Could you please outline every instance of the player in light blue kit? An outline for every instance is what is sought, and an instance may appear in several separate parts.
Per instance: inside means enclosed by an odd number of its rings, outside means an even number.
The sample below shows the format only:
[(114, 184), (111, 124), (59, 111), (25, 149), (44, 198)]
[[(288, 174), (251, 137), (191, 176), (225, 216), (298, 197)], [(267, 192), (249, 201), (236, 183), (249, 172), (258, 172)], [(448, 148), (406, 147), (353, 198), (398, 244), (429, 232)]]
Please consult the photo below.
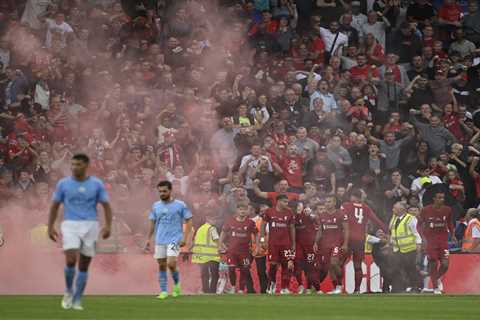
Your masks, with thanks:
[[(87, 283), (88, 268), (92, 258), (95, 254), (95, 245), (99, 232), (99, 225), (97, 219), (97, 204), (101, 203), (104, 209), (105, 217), (105, 225), (100, 232), (103, 239), (107, 239), (110, 235), (112, 219), (112, 212), (105, 187), (102, 181), (94, 176), (86, 176), (90, 158), (84, 154), (75, 154), (71, 161), (72, 176), (61, 179), (58, 183), (54, 194), (48, 222), (48, 235), (54, 241), (59, 241), (59, 234), (55, 228), (55, 222), (57, 218), (60, 205), (64, 205), (64, 220), (61, 225), (61, 230), (63, 242), (63, 248), (66, 258), (65, 275), (66, 289), (61, 305), (65, 309), (83, 310), (81, 303), (81, 298)], [(73, 286), (76, 270), (78, 260), (78, 271), (76, 278), (75, 291)]]
[[(178, 297), (181, 293), (179, 278), (179, 273), (177, 269), (177, 258), (180, 252), (180, 247), (184, 246), (192, 228), (192, 213), (183, 201), (173, 199), (172, 194), (172, 184), (168, 181), (160, 181), (157, 186), (161, 201), (155, 202), (152, 207), (149, 217), (149, 228), (145, 248), (148, 252), (152, 246), (151, 239), (155, 233), (155, 247), (154, 258), (158, 260), (159, 270), (158, 278), (160, 285), (160, 293), (158, 298), (162, 300), (168, 298), (167, 281), (167, 266), (171, 273), (174, 283), (174, 287), (172, 293), (172, 297)], [(184, 221), (186, 226), (184, 235), (183, 228)]]

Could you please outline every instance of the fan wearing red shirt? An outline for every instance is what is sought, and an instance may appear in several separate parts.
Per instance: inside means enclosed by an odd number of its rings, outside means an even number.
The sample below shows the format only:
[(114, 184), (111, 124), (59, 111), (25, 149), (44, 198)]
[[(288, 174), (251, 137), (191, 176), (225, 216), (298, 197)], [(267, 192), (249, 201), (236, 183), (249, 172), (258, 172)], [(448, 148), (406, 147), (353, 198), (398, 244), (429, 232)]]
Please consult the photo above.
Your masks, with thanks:
[(240, 202), (238, 203), (235, 216), (228, 220), (224, 225), (222, 229), (219, 241), (219, 252), (226, 252), (226, 260), (229, 267), (229, 276), (232, 288), (236, 288), (236, 269), (239, 268), (240, 272), (239, 286), (240, 290), (244, 290), (247, 283), (252, 281), (250, 273), (250, 267), (252, 260), (251, 250), (252, 244), (252, 239), (258, 234), (257, 229), (254, 221), (248, 218), (249, 210), (248, 204)]
[(353, 67), (348, 71), (350, 71), (352, 78), (352, 80), (357, 81), (364, 81), (370, 78), (371, 77), (378, 78), (379, 74), (378, 70), (374, 66), (367, 64), (367, 58), (365, 54), (362, 53), (358, 53), (356, 58), (357, 64), (358, 65)]
[(276, 293), (276, 275), (278, 265), (281, 265), (281, 294), (289, 294), (290, 292), (287, 287), (291, 277), (291, 272), (294, 268), (294, 264), (296, 241), (295, 222), (293, 213), (288, 205), (288, 196), (280, 194), (276, 198), (276, 206), (273, 208), (268, 208), (264, 213), (261, 228), (261, 239), (264, 239), (266, 226), (268, 225), (269, 234), (268, 237), (268, 257), (270, 265), (269, 273), (270, 285), (267, 291), (270, 295)]
[(283, 180), (279, 181), (275, 189), (279, 191), (271, 192), (264, 192), (259, 189), (260, 179), (253, 180), (253, 186), (255, 194), (259, 197), (265, 199), (269, 199), (272, 203), (272, 207), (276, 207), (276, 199), (278, 195), (286, 195), (289, 201), (301, 201), (305, 199), (305, 194), (300, 194), (292, 192), (288, 192), (289, 185), (287, 180)]
[(425, 245), (425, 250), (428, 260), (428, 268), (435, 294), (441, 294), (442, 292), (438, 287), (442, 276), (447, 272), (449, 265), (448, 235), (450, 234), (453, 242), (457, 242), (455, 235), (455, 231), (452, 219), (452, 209), (444, 204), (445, 196), (444, 192), (437, 192), (434, 196), (432, 204), (424, 207), (418, 217), (417, 229), (421, 236)]
[(287, 153), (279, 159), (278, 163), (282, 171), (283, 176), (287, 181), (289, 185), (297, 190), (299, 189), (303, 189), (303, 173), (304, 157), (298, 154), (298, 150), (296, 146), (292, 144), (287, 147)]
[(349, 234), (348, 249), (346, 253), (346, 258), (352, 255), (355, 275), (355, 288), (354, 293), (359, 293), (363, 275), (361, 267), (364, 257), (364, 252), (367, 222), (370, 220), (386, 232), (388, 230), (384, 224), (373, 212), (368, 205), (362, 202), (362, 191), (357, 189), (357, 190), (352, 191), (350, 198), (350, 202), (345, 202), (342, 206), (343, 213), (347, 216), (349, 227)]
[(319, 252), (322, 258), (322, 275), (324, 279), (329, 272), (332, 279), (332, 282), (335, 288), (330, 294), (338, 294), (342, 293), (342, 264), (348, 248), (347, 245), (349, 237), (349, 231), (348, 216), (340, 210), (336, 210), (336, 197), (330, 194), (325, 200), (325, 205), (320, 205), (316, 208), (318, 217), (319, 227), (315, 238), (315, 242), (314, 246), (315, 252)]
[(295, 276), (299, 285), (298, 294), (303, 294), (305, 290), (302, 279), (302, 271), (304, 272), (307, 283), (306, 288), (310, 289), (312, 286), (317, 292), (320, 290), (319, 273), (319, 267), (318, 260), (313, 249), (313, 246), (317, 229), (315, 212), (314, 212), (308, 207), (305, 208), (301, 202), (297, 207), (297, 211), (295, 217), (296, 242), (295, 259)]

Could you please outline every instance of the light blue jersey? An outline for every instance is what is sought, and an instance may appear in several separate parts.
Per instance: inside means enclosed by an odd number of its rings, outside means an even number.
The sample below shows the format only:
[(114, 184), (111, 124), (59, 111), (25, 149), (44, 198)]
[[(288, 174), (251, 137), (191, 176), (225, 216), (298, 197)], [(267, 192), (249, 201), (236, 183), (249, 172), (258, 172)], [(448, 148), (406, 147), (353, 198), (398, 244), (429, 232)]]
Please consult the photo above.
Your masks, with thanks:
[(109, 201), (105, 187), (102, 181), (94, 176), (90, 176), (86, 180), (82, 181), (75, 180), (73, 177), (66, 177), (60, 180), (53, 195), (53, 201), (57, 203), (63, 203), (64, 207), (64, 220), (85, 221), (83, 220), (91, 221), (97, 220), (97, 203), (105, 203)]
[(165, 245), (174, 243), (176, 244), (180, 242), (183, 236), (183, 224), (184, 220), (192, 218), (192, 214), (184, 202), (179, 200), (173, 200), (173, 201), (166, 203), (162, 201), (155, 202), (148, 218), (155, 221), (155, 237), (156, 245)]

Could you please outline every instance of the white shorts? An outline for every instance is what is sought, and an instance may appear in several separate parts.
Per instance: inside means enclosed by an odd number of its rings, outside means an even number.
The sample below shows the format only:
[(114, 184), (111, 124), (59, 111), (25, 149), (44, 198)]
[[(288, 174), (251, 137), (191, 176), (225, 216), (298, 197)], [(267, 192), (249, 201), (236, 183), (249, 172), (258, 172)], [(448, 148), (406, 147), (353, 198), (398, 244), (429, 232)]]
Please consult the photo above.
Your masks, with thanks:
[(164, 259), (168, 257), (178, 257), (178, 256), (180, 252), (180, 248), (178, 244), (172, 243), (173, 244), (163, 245), (156, 245), (155, 248), (154, 256), (152, 256), (156, 259)]
[(63, 250), (79, 250), (81, 254), (85, 256), (92, 257), (95, 255), (95, 251), (96, 243), (98, 237), (99, 231), (99, 226), (98, 221), (76, 221), (68, 220), (62, 222), (61, 227), (61, 231), (63, 239)]

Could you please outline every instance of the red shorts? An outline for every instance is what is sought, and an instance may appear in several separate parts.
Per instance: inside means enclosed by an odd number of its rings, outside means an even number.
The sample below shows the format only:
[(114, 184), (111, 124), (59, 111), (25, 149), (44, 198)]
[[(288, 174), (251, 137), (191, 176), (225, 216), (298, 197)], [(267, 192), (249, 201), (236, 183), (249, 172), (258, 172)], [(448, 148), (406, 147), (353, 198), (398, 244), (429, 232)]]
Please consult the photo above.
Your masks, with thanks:
[(363, 262), (365, 254), (365, 240), (361, 240), (363, 241), (350, 241), (348, 245), (348, 251), (345, 255), (345, 259), (351, 256), (354, 263), (359, 263)]
[(249, 267), (252, 261), (252, 255), (249, 253), (228, 252), (227, 252), (226, 257), (226, 262), (228, 266), (237, 267)]
[(295, 260), (297, 263), (300, 262), (305, 261), (306, 263), (313, 264), (317, 261), (316, 256), (313, 249), (313, 245), (303, 245), (297, 242), (296, 246), (295, 255)]
[(429, 261), (435, 261), (444, 259), (448, 259), (449, 255), (448, 244), (444, 245), (436, 245), (428, 246), (427, 244), (426, 250), (426, 254), (428, 258)]
[(295, 252), (291, 249), (291, 247), (283, 245), (269, 245), (268, 252), (268, 257), (270, 262), (283, 263), (287, 262), (290, 260), (294, 260), (295, 256)]
[(343, 251), (341, 246), (335, 246), (331, 247), (326, 247), (320, 248), (321, 261), (323, 266), (328, 270), (330, 266), (331, 258), (335, 257), (339, 259), (341, 263), (345, 260), (346, 256), (345, 252)]

